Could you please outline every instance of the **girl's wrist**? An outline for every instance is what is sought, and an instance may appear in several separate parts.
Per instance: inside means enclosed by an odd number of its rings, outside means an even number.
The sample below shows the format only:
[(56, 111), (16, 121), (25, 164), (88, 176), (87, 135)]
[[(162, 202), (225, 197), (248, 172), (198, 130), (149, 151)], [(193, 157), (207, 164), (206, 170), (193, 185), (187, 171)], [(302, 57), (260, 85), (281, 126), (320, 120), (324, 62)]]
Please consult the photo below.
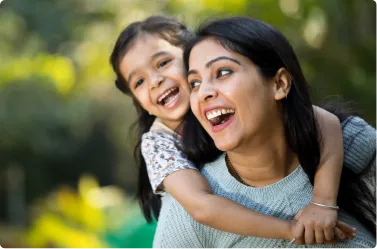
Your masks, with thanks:
[(294, 238), (293, 234), (293, 230), (296, 223), (296, 221), (295, 220), (292, 220), (285, 222), (285, 226), (284, 229), (281, 230), (282, 234), (281, 235), (281, 239), (287, 240), (290, 241)]
[(337, 206), (337, 198), (335, 197), (327, 196), (323, 196), (315, 194), (314, 193), (311, 202), (319, 203), (324, 205)]

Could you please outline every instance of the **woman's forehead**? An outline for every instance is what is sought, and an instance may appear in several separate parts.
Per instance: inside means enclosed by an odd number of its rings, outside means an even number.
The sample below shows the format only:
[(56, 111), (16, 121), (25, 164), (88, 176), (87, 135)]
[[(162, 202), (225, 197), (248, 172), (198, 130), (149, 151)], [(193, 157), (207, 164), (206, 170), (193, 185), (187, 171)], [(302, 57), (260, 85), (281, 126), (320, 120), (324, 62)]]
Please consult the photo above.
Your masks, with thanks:
[(225, 49), (219, 42), (211, 38), (209, 38), (201, 41), (196, 44), (191, 50), (189, 60), (190, 64), (197, 64), (198, 62), (207, 63), (205, 62), (212, 59), (216, 56), (220, 56), (218, 55), (223, 54), (229, 55), (231, 53)]
[(230, 59), (231, 62), (233, 59), (243, 63), (241, 64), (249, 64), (249, 59), (244, 56), (231, 50), (226, 48), (222, 45), (220, 41), (214, 38), (210, 37), (203, 40), (196, 44), (192, 49), (190, 53), (189, 62), (189, 68), (192, 69), (197, 68), (195, 69), (202, 68), (208, 68), (208, 65), (211, 65), (211, 61), (215, 60), (220, 57), (225, 57)]

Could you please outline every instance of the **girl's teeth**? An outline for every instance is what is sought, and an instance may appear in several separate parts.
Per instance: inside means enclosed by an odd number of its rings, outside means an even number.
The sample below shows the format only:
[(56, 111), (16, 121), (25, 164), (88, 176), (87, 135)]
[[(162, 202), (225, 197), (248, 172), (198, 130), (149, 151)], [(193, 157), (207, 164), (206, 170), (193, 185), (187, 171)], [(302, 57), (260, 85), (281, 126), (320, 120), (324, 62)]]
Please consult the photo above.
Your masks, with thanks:
[(158, 99), (158, 102), (160, 102), (166, 97), (174, 90), (176, 89), (174, 88), (173, 88), (169, 90)]
[(177, 97), (177, 95), (174, 96), (169, 98), (168, 102), (164, 104), (166, 105), (164, 106), (166, 106), (172, 103)]

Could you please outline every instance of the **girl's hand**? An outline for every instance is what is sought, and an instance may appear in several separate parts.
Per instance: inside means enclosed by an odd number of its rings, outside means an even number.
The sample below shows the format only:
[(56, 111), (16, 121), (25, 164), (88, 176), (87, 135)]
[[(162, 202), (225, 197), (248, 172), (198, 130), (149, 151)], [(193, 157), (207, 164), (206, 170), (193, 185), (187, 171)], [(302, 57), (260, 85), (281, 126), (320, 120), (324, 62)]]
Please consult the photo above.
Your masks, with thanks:
[(337, 210), (332, 209), (318, 206), (313, 204), (309, 204), (309, 205), (299, 211), (295, 218), (297, 222), (294, 228), (293, 233), (296, 240), (295, 243), (298, 244), (320, 244), (327, 243), (331, 241), (334, 241), (335, 237), (342, 239), (349, 238), (354, 238), (356, 230), (343, 222), (337, 221)]

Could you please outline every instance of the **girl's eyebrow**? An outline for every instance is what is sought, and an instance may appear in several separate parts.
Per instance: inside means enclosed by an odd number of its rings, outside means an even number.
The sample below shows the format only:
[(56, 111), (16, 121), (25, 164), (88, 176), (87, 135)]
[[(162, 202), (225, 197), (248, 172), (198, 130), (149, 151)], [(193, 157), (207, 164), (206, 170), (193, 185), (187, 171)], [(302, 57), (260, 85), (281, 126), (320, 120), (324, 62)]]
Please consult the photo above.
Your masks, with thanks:
[[(152, 61), (158, 57), (164, 55), (169, 55), (170, 53), (166, 51), (159, 51), (155, 53), (151, 56), (150, 61)], [(137, 71), (132, 71), (129, 75), (127, 81), (128, 82), (130, 82), (132, 78), (136, 72)]]
[(169, 55), (170, 53), (166, 51), (160, 51), (158, 52), (157, 52), (151, 56), (151, 61), (160, 56), (165, 55)]
[[(220, 56), (218, 57), (217, 57), (213, 59), (206, 63), (205, 67), (208, 68), (213, 64), (218, 61), (221, 60), (229, 60), (241, 66), (243, 65), (237, 60), (233, 58), (225, 56)], [(187, 76), (189, 76), (191, 74), (197, 74), (198, 72), (197, 70), (193, 69), (188, 71)]]

